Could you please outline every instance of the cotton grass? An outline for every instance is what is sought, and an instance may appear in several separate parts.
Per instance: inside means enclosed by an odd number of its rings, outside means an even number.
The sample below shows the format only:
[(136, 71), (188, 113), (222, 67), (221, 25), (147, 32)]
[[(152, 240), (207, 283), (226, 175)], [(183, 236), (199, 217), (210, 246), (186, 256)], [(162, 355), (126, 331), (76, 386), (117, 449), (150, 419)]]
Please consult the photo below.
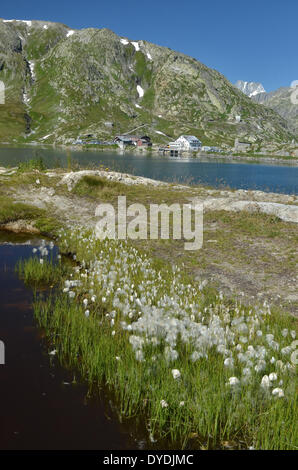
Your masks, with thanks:
[[(69, 357), (70, 366), (79, 367), (84, 376), (91, 382), (103, 380), (115, 388), (120, 408), (128, 417), (142, 411), (149, 417), (150, 433), (158, 435), (165, 433), (172, 439), (186, 440), (190, 432), (197, 432), (215, 445), (223, 440), (238, 437), (249, 447), (260, 448), (293, 448), (297, 443), (297, 424), (294, 418), (297, 406), (295, 367), (291, 362), (292, 342), (296, 332), (291, 319), (276, 318), (266, 302), (262, 307), (250, 309), (238, 303), (225, 302), (222, 294), (208, 298), (206, 283), (197, 284), (188, 278), (178, 266), (165, 266), (149, 257), (127, 242), (96, 240), (92, 233), (79, 231), (71, 233), (61, 231), (59, 244), (62, 252), (73, 253), (77, 263), (65, 280), (60, 296), (52, 306), (37, 304), (36, 313), (40, 322), (49, 329), (58, 349)], [(282, 382), (282, 388), (273, 385)]]

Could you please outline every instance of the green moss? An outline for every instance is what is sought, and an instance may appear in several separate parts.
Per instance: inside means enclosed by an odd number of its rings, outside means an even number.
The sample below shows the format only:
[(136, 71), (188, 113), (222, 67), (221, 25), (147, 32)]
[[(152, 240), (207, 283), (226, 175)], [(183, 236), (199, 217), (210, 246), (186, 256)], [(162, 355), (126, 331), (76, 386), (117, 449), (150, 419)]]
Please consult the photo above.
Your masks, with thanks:
[(23, 220), (34, 220), (42, 216), (44, 211), (40, 209), (30, 205), (22, 203), (15, 203), (10, 199), (6, 197), (0, 197), (0, 223), (3, 224), (14, 221), (22, 219)]
[(54, 218), (52, 217), (44, 216), (38, 218), (35, 223), (35, 227), (43, 234), (48, 235), (55, 236), (59, 230), (62, 226), (62, 224)]

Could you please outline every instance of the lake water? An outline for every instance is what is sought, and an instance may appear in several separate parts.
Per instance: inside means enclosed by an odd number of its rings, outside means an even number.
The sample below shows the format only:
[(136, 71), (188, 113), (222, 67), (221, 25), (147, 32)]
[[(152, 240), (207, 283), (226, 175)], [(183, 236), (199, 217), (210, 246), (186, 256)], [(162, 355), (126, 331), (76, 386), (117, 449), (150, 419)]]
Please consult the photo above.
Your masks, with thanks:
[(0, 152), (0, 166), (15, 166), (21, 161), (42, 157), (48, 167), (53, 168), (58, 166), (67, 167), (71, 158), (72, 165), (79, 165), (83, 167), (97, 168), (101, 165), (114, 170), (165, 181), (192, 184), (203, 184), (218, 188), (227, 187), (235, 189), (248, 189), (290, 194), (298, 194), (298, 166), (292, 166), (288, 164), (251, 163), (243, 162), (232, 163), (220, 158), (204, 159), (184, 159), (159, 156), (138, 155), (127, 153), (121, 154), (116, 152), (88, 151), (66, 151), (59, 149), (27, 148), (23, 149), (1, 147)]
[(39, 244), (39, 240), (29, 240), (24, 236), (13, 236), (0, 231), (0, 339), (5, 345), (5, 365), (0, 365), (0, 450), (77, 449), (111, 450), (148, 449), (160, 445), (166, 449), (166, 443), (151, 444), (148, 440), (145, 426), (137, 426), (134, 422), (120, 424), (110, 395), (106, 392), (89, 397), (87, 386), (77, 377), (77, 383), (73, 383), (74, 374), (60, 366), (55, 356), (49, 356), (49, 349), (43, 332), (35, 322), (32, 309), (33, 294), (31, 289), (26, 287), (14, 271), (15, 264), (21, 258), (25, 259), (31, 256), (33, 246)]

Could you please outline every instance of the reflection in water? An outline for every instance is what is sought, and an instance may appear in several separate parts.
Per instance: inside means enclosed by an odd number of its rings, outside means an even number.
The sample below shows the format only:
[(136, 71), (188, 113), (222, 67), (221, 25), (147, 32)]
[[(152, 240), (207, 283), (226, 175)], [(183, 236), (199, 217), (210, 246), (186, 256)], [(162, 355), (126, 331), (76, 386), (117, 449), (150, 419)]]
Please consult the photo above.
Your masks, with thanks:
[[(291, 194), (298, 194), (298, 167), (278, 164), (234, 163), (228, 163), (224, 160), (211, 158), (213, 160), (191, 159), (187, 160), (157, 156), (145, 156), (127, 153), (121, 154), (115, 152), (89, 151), (71, 151), (72, 165), (98, 168), (100, 164), (110, 169), (161, 180), (192, 184), (203, 184), (218, 187), (228, 186), (237, 189), (253, 189)], [(0, 165), (17, 165), (19, 161), (23, 161), (38, 157), (42, 157), (48, 167), (53, 168), (59, 166), (67, 168), (69, 163), (66, 152), (60, 149), (8, 148), (1, 147), (0, 152)]]
[[(48, 354), (43, 331), (36, 326), (33, 316), (32, 307), (33, 294), (18, 278), (13, 269), (18, 259), (32, 256), (32, 246), (25, 237), (5, 235), (6, 244), (4, 244), (4, 235), (0, 233), (0, 305), (0, 339), (5, 343), (6, 364), (0, 366), (0, 414), (1, 418), (0, 435), (0, 449), (134, 449), (140, 446), (149, 447), (144, 426), (136, 432), (136, 423), (120, 424), (112, 405), (111, 397), (106, 393), (90, 397), (86, 385), (76, 382), (72, 373), (62, 368), (57, 362), (56, 357)], [(32, 244), (39, 242), (32, 240)], [(8, 243), (20, 243), (15, 245)]]

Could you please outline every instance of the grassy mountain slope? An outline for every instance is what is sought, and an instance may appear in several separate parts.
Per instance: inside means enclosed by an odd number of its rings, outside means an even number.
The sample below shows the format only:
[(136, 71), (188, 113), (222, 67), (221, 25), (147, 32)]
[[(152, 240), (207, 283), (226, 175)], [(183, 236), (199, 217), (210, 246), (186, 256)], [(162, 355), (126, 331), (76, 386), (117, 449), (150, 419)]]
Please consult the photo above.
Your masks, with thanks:
[[(89, 134), (101, 139), (144, 125), (141, 132), (148, 133), (156, 141), (165, 139), (159, 132), (163, 132), (175, 138), (182, 133), (194, 133), (206, 144), (233, 144), (235, 137), (252, 141), (285, 142), (292, 138), (285, 121), (272, 110), (254, 102), (238, 90), (220, 73), (185, 55), (144, 41), (135, 42), (121, 38), (108, 29), (87, 29), (72, 31), (65, 25), (39, 21), (25, 22), (0, 20), (0, 78), (6, 85), (6, 104), (0, 106), (0, 141), (69, 143), (79, 136)], [(235, 117), (238, 113), (243, 117), (240, 123), (235, 123)], [(108, 125), (113, 122), (113, 129)]]

